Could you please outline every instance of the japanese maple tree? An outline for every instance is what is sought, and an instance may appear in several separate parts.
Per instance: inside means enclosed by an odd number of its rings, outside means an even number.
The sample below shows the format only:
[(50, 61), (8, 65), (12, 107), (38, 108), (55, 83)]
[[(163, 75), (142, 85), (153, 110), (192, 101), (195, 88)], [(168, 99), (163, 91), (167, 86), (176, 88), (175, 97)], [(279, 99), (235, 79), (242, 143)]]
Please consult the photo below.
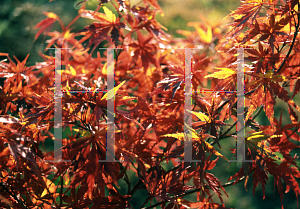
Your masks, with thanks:
[[(246, 186), (251, 175), (253, 182), (253, 194), (260, 183), (265, 199), (265, 188), (270, 176), (274, 177), (274, 187), (280, 195), (282, 208), (284, 195), (292, 189), (298, 199), (300, 189), (297, 181), (300, 177), (298, 157), (292, 154), (299, 146), (299, 118), (300, 62), (299, 28), (300, 24), (299, 0), (243, 0), (238, 8), (226, 17), (232, 22), (224, 28), (221, 23), (214, 23), (201, 16), (201, 21), (188, 23), (195, 31), (177, 30), (186, 38), (174, 39), (154, 17), (163, 11), (156, 0), (145, 0), (134, 6), (129, 0), (107, 1), (100, 0), (96, 11), (86, 10), (85, 4), (88, 0), (79, 3), (78, 16), (66, 26), (58, 16), (50, 11), (44, 13), (47, 18), (36, 25), (36, 39), (43, 34), (48, 38), (45, 52), (40, 54), (44, 61), (31, 66), (26, 65), (27, 57), (23, 62), (4, 53), (0, 53), (5, 59), (0, 62), (1, 77), (5, 79), (0, 91), (0, 174), (1, 208), (133, 208), (132, 196), (141, 191), (146, 191), (146, 196), (141, 204), (140, 208), (226, 208), (223, 199), (227, 187), (243, 181)], [(244, 49), (244, 73), (245, 154), (246, 160), (233, 176), (228, 176), (228, 182), (221, 182), (211, 169), (218, 169), (218, 163), (230, 163), (225, 149), (221, 149), (224, 141), (236, 141), (237, 109), (237, 51), (240, 47)], [(60, 161), (54, 158), (54, 151), (45, 146), (46, 142), (56, 140), (53, 131), (56, 125), (53, 118), (56, 110), (55, 85), (56, 57), (49, 52), (51, 47), (61, 49), (61, 85), (62, 131), (69, 133), (63, 136)], [(194, 162), (184, 162), (185, 150), (184, 118), (185, 106), (185, 48), (194, 48), (191, 61), (192, 105), (191, 115), (193, 120), (192, 126), (188, 127), (192, 137), (192, 154)], [(110, 117), (114, 117), (115, 137), (115, 162), (106, 162), (108, 122)], [(98, 50), (100, 46), (115, 48), (114, 67), (115, 89), (107, 89), (108, 66), (107, 62), (108, 52)], [(95, 21), (78, 31), (72, 31), (71, 26), (80, 18), (87, 18)], [(280, 103), (285, 105), (290, 118), (283, 118), (283, 111), (279, 117), (275, 117), (274, 107)], [(259, 124), (257, 116), (264, 111), (270, 125)], [(114, 114), (108, 110), (107, 102), (114, 99)], [(237, 147), (228, 150), (235, 161), (237, 153)], [(51, 29), (57, 21), (62, 29), (56, 32)], [(192, 201), (185, 196), (197, 193), (197, 200)], [(217, 195), (219, 202), (212, 198)]]

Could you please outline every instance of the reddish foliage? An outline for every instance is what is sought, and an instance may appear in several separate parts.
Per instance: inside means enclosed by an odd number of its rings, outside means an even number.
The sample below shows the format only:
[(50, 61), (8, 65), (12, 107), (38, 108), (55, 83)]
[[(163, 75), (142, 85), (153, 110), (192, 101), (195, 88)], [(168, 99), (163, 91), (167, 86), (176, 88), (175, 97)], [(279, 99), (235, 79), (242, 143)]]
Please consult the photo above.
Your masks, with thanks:
[[(55, 58), (41, 53), (44, 61), (28, 68), (25, 60), (21, 62), (15, 57), (16, 63), (5, 53), (0, 54), (7, 57), (10, 62), (0, 61), (1, 77), (5, 78), (0, 94), (0, 130), (1, 207), (28, 208), (128, 208), (133, 195), (141, 189), (147, 189), (148, 195), (142, 207), (150, 203), (154, 207), (159, 205), (166, 208), (225, 208), (222, 197), (226, 187), (244, 180), (246, 186), (250, 175), (253, 179), (253, 194), (260, 183), (264, 192), (270, 174), (274, 177), (282, 203), (283, 195), (292, 189), (298, 198), (300, 189), (296, 180), (300, 175), (295, 156), (291, 156), (291, 152), (299, 147), (295, 141), (300, 141), (298, 116), (300, 108), (293, 100), (300, 90), (299, 43), (299, 30), (300, 18), (298, 1), (266, 0), (245, 0), (230, 16), (235, 19), (228, 31), (220, 28), (220, 24), (213, 24), (202, 17), (203, 23), (189, 23), (195, 28), (195, 32), (179, 31), (186, 39), (172, 39), (155, 19), (156, 12), (163, 13), (156, 0), (144, 0), (144, 7), (131, 6), (127, 0), (116, 1), (114, 13), (102, 5), (109, 1), (100, 1), (97, 11), (85, 10), (85, 0), (80, 5), (79, 15), (67, 26), (53, 13), (44, 13), (48, 17), (36, 25), (38, 30), (35, 39), (43, 33), (51, 38), (47, 47), (70, 48), (62, 51), (62, 113), (63, 129), (69, 128), (72, 132), (63, 141), (62, 151), (65, 162), (51, 162), (54, 153), (40, 150), (46, 140), (53, 139), (54, 91)], [(237, 180), (223, 184), (210, 171), (217, 166), (219, 157), (228, 160), (214, 148), (216, 144), (221, 148), (220, 141), (236, 134), (230, 131), (236, 124), (227, 124), (228, 119), (233, 118), (235, 122), (237, 101), (235, 92), (237, 79), (237, 50), (240, 46), (245, 48), (245, 96), (246, 156), (253, 163), (243, 163), (243, 167), (227, 181)], [(111, 92), (105, 93), (107, 73), (106, 56), (97, 52), (96, 58), (91, 55), (102, 41), (108, 41), (107, 47), (124, 48), (116, 53), (115, 67), (115, 84), (117, 92), (115, 98), (115, 157), (122, 162), (97, 162), (106, 159), (107, 114), (107, 103)], [(193, 91), (210, 90), (215, 92), (207, 94), (197, 92), (192, 95), (194, 122), (191, 128), (193, 132), (192, 153), (196, 163), (177, 161), (184, 156), (184, 128), (185, 72), (184, 52), (178, 48), (201, 48), (201, 52), (193, 53), (191, 66)], [(274, 116), (274, 107), (279, 99), (287, 105), (291, 123), (283, 125), (282, 114), (279, 119)], [(78, 32), (71, 32), (70, 27), (79, 17), (92, 19), (97, 21)], [(263, 109), (271, 125), (260, 125), (255, 118)], [(129, 169), (134, 171), (139, 181), (131, 188), (131, 178), (128, 174)], [(127, 194), (121, 194), (119, 182), (123, 178), (128, 186)], [(62, 31), (49, 32), (56, 19), (60, 23)], [(187, 201), (185, 195), (197, 193), (198, 202)], [(172, 163), (173, 168), (168, 170), (161, 166), (163, 162)], [(221, 204), (214, 202), (212, 198), (213, 193), (219, 197)], [(74, 93), (69, 90), (84, 90), (88, 91)], [(102, 6), (105, 13), (97, 12)], [(192, 186), (188, 184), (189, 179), (193, 182)], [(234, 156), (237, 150), (231, 149)], [(287, 185), (284, 191), (283, 182)], [(219, 69), (216, 73), (212, 68)]]

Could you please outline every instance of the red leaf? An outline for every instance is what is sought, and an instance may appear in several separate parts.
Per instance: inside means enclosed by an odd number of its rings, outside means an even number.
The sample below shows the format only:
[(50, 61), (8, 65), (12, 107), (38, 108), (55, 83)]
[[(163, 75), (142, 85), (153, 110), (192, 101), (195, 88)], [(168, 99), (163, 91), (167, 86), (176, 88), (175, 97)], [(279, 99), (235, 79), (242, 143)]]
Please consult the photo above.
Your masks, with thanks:
[(49, 17), (45, 19), (38, 23), (35, 27), (35, 28), (39, 29), (37, 28), (41, 28), (37, 33), (35, 36), (35, 40), (46, 30), (50, 30), (52, 27), (54, 23), (57, 19), (58, 18)]

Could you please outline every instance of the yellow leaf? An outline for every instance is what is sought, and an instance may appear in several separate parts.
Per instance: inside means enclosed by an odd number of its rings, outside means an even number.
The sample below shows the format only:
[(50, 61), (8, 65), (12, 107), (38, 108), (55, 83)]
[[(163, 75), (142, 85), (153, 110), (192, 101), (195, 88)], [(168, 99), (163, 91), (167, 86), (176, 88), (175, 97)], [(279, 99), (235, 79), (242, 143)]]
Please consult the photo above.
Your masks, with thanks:
[(150, 165), (145, 163), (146, 164), (144, 164), (147, 169), (151, 168), (151, 166)]
[(256, 132), (247, 137), (247, 140), (251, 140), (261, 138), (266, 138), (266, 140), (269, 136), (262, 134), (265, 132), (262, 131), (258, 131), (260, 132)]
[(107, 63), (105, 63), (102, 69), (102, 74), (107, 74)]
[(186, 111), (190, 112), (196, 116), (202, 121), (210, 122), (209, 121), (209, 117), (204, 114), (205, 113), (191, 111), (189, 110)]
[(212, 28), (209, 26), (207, 26), (207, 32), (206, 32), (201, 28), (200, 28), (198, 24), (193, 22), (191, 22), (187, 24), (189, 25), (187, 26), (193, 26), (196, 30), (197, 33), (199, 37), (204, 43), (209, 43), (207, 44), (211, 43), (212, 39)]
[[(184, 133), (176, 133), (174, 134), (169, 134), (161, 135), (161, 137), (172, 137), (178, 139), (182, 141), (184, 140)], [(192, 133), (192, 138), (195, 139), (199, 139), (199, 137), (194, 133)]]
[(70, 67), (70, 71), (73, 76), (76, 76), (76, 71), (72, 66), (68, 66)]
[(215, 149), (211, 144), (204, 140), (202, 140), (206, 143), (205, 144), (209, 150), (211, 150), (215, 155), (220, 157), (224, 159), (229, 162), (229, 160), (220, 153), (217, 151)]
[[(208, 27), (208, 29), (206, 33), (199, 27), (195, 28), (197, 29), (198, 34), (200, 38), (201, 39), (206, 43), (211, 43), (212, 39), (212, 31), (211, 27)], [(201, 37), (200, 35), (201, 33)]]
[(64, 39), (66, 39), (71, 38), (72, 34), (72, 32), (70, 35), (70, 30), (67, 30), (64, 35)]
[(177, 133), (175, 134), (169, 134), (161, 135), (161, 137), (171, 137), (181, 140), (185, 139), (184, 138), (184, 133)]
[[(194, 129), (190, 127), (185, 123), (185, 124), (188, 128), (188, 129), (192, 131), (193, 139), (200, 140), (204, 141), (204, 142), (209, 150), (217, 156), (218, 156), (226, 160), (226, 161), (230, 161), (220, 153), (219, 152), (215, 150), (215, 148), (201, 137), (198, 134)], [(212, 135), (211, 137), (213, 137)]]
[(227, 78), (237, 73), (236, 72), (236, 71), (233, 70), (228, 68), (215, 68), (218, 69), (222, 70), (209, 75), (206, 75), (205, 78), (209, 78), (210, 77), (214, 78), (223, 79)]
[(58, 19), (58, 17), (55, 13), (49, 12), (44, 12), (43, 14), (47, 16), (48, 18), (57, 19)]
[(124, 96), (119, 100), (124, 101), (131, 101), (137, 99), (136, 97), (126, 96)]
[(123, 81), (123, 82), (113, 89), (109, 90), (101, 99), (102, 100), (107, 99), (108, 100), (113, 98), (115, 94), (126, 81)]
[(83, 137), (91, 135), (90, 134), (90, 132), (86, 130), (76, 129), (72, 129), (76, 132), (79, 132)]
[(259, 145), (261, 141), (267, 140), (270, 136), (269, 135), (265, 135), (263, 131), (259, 131), (259, 132), (252, 133), (251, 135), (247, 137), (247, 139), (246, 143), (248, 146), (252, 146), (254, 145), (258, 146)]
[(66, 89), (67, 95), (71, 96), (71, 95), (69, 91), (70, 89), (68, 80), (67, 79), (66, 85)]
[[(220, 153), (218, 151), (217, 152), (213, 146), (204, 140), (201, 141), (205, 141), (204, 142), (208, 149), (210, 151), (217, 156), (218, 156), (226, 160), (226, 161), (230, 161)], [(184, 138), (184, 133), (176, 133), (174, 134), (167, 134), (160, 136), (163, 137), (171, 137), (181, 140), (185, 139)], [(201, 140), (201, 139), (200, 135), (199, 137), (196, 131), (190, 127), (188, 125), (188, 129), (192, 130), (192, 138), (197, 140)]]
[(67, 185), (69, 184), (70, 180), (70, 176), (68, 175), (63, 176), (65, 177), (65, 181), (64, 184)]
[(137, 99), (137, 97), (131, 96), (123, 96), (122, 99)]
[(108, 7), (103, 6), (104, 12), (107, 17), (111, 22), (115, 22), (116, 21), (116, 17), (112, 11), (107, 8)]
[(282, 137), (284, 135), (273, 135), (269, 138), (273, 138)]
[[(50, 180), (45, 177), (43, 177), (44, 180), (48, 188), (50, 193), (55, 193), (56, 191), (56, 187), (54, 183)], [(47, 193), (48, 195), (48, 193), (47, 189), (44, 189), (43, 194), (42, 192), (41, 197), (45, 196)]]

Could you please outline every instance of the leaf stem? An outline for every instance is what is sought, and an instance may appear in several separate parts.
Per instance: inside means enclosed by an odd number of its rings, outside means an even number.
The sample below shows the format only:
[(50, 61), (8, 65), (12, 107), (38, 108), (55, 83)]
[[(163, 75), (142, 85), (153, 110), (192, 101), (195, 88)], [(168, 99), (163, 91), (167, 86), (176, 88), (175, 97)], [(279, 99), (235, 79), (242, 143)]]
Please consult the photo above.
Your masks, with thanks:
[[(181, 194), (180, 195), (176, 195), (177, 198), (180, 197), (187, 195), (192, 194), (201, 190), (203, 189), (201, 188), (195, 188), (197, 189), (188, 190), (188, 191)], [(150, 209), (156, 207), (160, 205), (169, 202), (166, 200), (159, 202), (146, 208), (143, 209)], [(231, 181), (233, 182), (229, 182), (221, 185), (224, 187), (227, 187), (235, 184), (234, 182), (236, 181)], [(242, 176), (236, 183), (240, 183), (240, 182), (244, 181), (245, 177), (246, 176)], [(206, 185), (205, 187), (208, 189), (210, 188)]]
[(64, 175), (62, 175), (61, 178), (60, 187), (61, 185), (60, 194), (60, 208), (62, 206), (62, 202), (63, 190), (63, 179)]
[[(298, 35), (300, 22), (300, 13), (297, 14), (298, 20), (298, 21), (297, 25), (295, 21), (295, 30), (292, 43), (288, 52), (286, 55), (285, 59), (284, 60), (281, 64), (277, 71), (274, 73), (275, 75), (278, 74), (283, 67), (286, 61), (289, 57), (295, 43), (297, 35)], [(298, 9), (300, 5), (300, 4), (299, 2), (298, 5)]]
[(253, 116), (252, 120), (254, 120), (259, 114), (263, 109), (263, 105), (262, 107), (261, 105), (257, 113)]
[(24, 202), (17, 197), (14, 192), (9, 190), (2, 182), (0, 182), (0, 186), (14, 198), (23, 208), (28, 209), (29, 209), (24, 203)]

